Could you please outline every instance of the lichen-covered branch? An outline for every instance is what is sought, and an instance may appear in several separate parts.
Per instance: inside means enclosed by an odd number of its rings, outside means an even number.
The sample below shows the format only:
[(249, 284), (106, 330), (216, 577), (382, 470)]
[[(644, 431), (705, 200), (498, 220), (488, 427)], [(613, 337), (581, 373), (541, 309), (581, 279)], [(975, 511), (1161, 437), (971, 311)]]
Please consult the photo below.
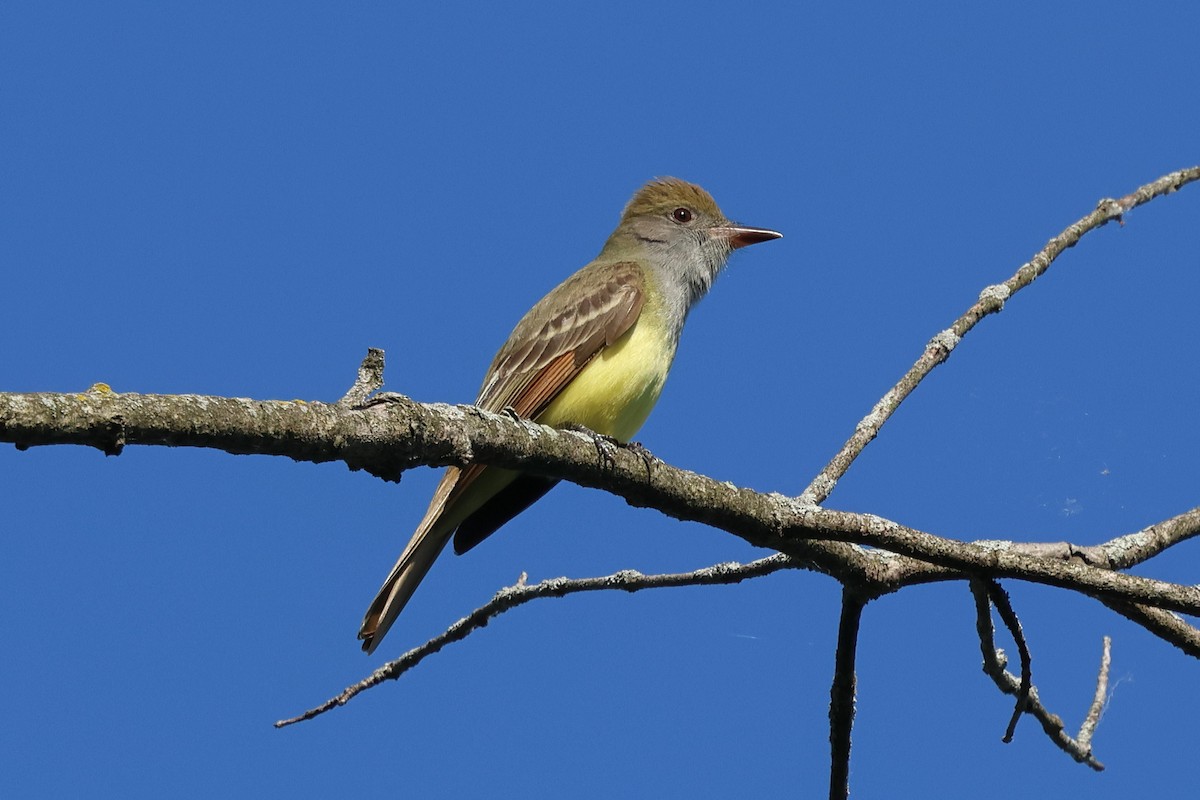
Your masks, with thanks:
[(869, 545), (937, 566), (997, 578), (1014, 578), (1081, 591), (1101, 597), (1200, 615), (1200, 589), (1126, 574), (1074, 560), (1051, 559), (1022, 552), (1030, 546), (1003, 542), (965, 542), (926, 533), (880, 517), (807, 505), (781, 495), (760, 493), (678, 468), (622, 448), (601, 460), (588, 434), (554, 429), (471, 407), (421, 404), (399, 396), (361, 410), (335, 404), (179, 395), (119, 394), (106, 388), (77, 394), (0, 394), (0, 440), (23, 446), (70, 443), (92, 445), (116, 454), (128, 445), (146, 444), (218, 448), (236, 454), (269, 454), (316, 462), (342, 460), (352, 468), (395, 480), (406, 467), (475, 461), (563, 478), (618, 494), (636, 506), (652, 507), (676, 518), (705, 523), (737, 535), (752, 544), (786, 553), (800, 564), (852, 581), (870, 581), (869, 565), (850, 544)]
[(1073, 560), (1066, 561), (1025, 554), (1020, 545), (1002, 542), (964, 542), (919, 531), (880, 517), (807, 505), (781, 495), (760, 493), (678, 468), (623, 448), (600, 460), (588, 434), (554, 429), (471, 407), (421, 404), (396, 395), (389, 402), (358, 409), (332, 404), (181, 395), (119, 394), (106, 388), (77, 394), (0, 394), (0, 440), (23, 446), (70, 443), (92, 445), (113, 453), (135, 444), (212, 447), (239, 454), (269, 454), (316, 462), (335, 460), (395, 480), (403, 469), (419, 464), (438, 465), (475, 461), (563, 478), (618, 494), (636, 506), (652, 507), (676, 518), (705, 523), (734, 534), (752, 544), (786, 553), (800, 564), (852, 581), (871, 580), (862, 556), (848, 544), (869, 545), (941, 567), (999, 578), (1016, 578), (1186, 613), (1200, 614), (1200, 589), (1126, 574)]

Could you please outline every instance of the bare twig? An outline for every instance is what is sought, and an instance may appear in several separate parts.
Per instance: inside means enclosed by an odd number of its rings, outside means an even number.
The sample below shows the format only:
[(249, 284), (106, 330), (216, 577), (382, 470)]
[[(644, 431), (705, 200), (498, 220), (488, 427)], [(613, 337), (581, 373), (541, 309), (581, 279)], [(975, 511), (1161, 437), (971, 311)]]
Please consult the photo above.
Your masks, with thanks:
[(338, 402), (339, 405), (348, 406), (352, 408), (362, 407), (366, 402), (369, 395), (383, 387), (383, 376), (385, 364), (385, 355), (383, 349), (373, 348), (368, 348), (368, 352), (359, 366), (355, 383)]
[[(989, 593), (984, 581), (972, 580), (969, 585), (975, 600), (976, 610), (976, 626), (983, 658), (982, 669), (1003, 693), (1016, 696), (1022, 691), (1021, 681), (1006, 670), (1007, 658), (1002, 650), (996, 647), (991, 616), (991, 605)], [(1035, 687), (1029, 686), (1024, 711), (1038, 720), (1042, 726), (1043, 730), (1053, 743), (1079, 763), (1083, 763), (1097, 771), (1103, 771), (1104, 765), (1095, 758), (1089, 745), (1085, 747), (1067, 733), (1062, 719), (1048, 710), (1041, 702)]]
[(727, 562), (686, 573), (645, 575), (633, 570), (626, 570), (611, 575), (581, 579), (555, 578), (526, 586), (523, 579), (515, 585), (501, 590), (487, 603), (452, 625), (441, 634), (375, 670), (370, 676), (348, 687), (336, 696), (297, 716), (276, 722), (275, 727), (283, 727), (313, 718), (333, 708), (344, 705), (360, 693), (387, 680), (394, 680), (449, 644), (460, 641), (474, 631), (484, 627), (497, 616), (516, 607), (540, 598), (565, 596), (578, 593), (619, 589), (630, 593), (646, 589), (685, 586), (731, 584), (796, 566), (789, 560), (776, 555), (745, 564)]
[(1082, 724), (1077, 739), (1079, 746), (1090, 753), (1093, 735), (1102, 715), (1108, 696), (1108, 681), (1111, 662), (1111, 637), (1105, 636), (1102, 641), (1102, 655), (1093, 700)]
[(1012, 741), (1018, 720), (1027, 707), (1032, 687), (1031, 655), (1018, 618), (1011, 604), (1011, 600), (999, 583), (993, 580), (983, 580), (989, 599), (996, 609), (1017, 646), (1021, 664), (1021, 677), (1014, 710), (1002, 741), (1008, 743)]
[(976, 302), (948, 328), (935, 335), (915, 363), (857, 425), (854, 432), (841, 449), (811, 482), (801, 495), (802, 501), (817, 504), (826, 499), (860, 453), (876, 436), (881, 428), (900, 405), (932, 370), (945, 361), (967, 333), (983, 318), (1002, 310), (1008, 299), (1042, 275), (1062, 252), (1078, 243), (1084, 235), (1115, 220), (1119, 221), (1124, 213), (1159, 196), (1174, 192), (1186, 184), (1200, 179), (1200, 165), (1169, 174), (1141, 187), (1119, 200), (1105, 199), (1091, 212), (1053, 238), (1011, 277), (1003, 283), (984, 288)]

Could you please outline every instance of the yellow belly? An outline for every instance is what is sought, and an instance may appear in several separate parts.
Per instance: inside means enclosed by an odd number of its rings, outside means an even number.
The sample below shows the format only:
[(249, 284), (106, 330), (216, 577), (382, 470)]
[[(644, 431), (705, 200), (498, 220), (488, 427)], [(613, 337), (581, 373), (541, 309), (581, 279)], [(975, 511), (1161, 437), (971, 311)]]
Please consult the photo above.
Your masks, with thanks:
[(538, 422), (556, 427), (574, 423), (622, 441), (630, 440), (642, 426), (659, 397), (674, 356), (675, 344), (655, 308), (648, 303), (637, 323), (619, 339), (593, 358), (537, 418)]
[[(573, 422), (622, 441), (629, 441), (644, 423), (660, 394), (673, 359), (676, 344), (656, 308), (647, 303), (637, 323), (619, 339), (592, 359), (584, 368), (535, 420), (557, 428)], [(517, 478), (518, 472), (489, 466), (481, 472), (466, 490), (446, 507), (437, 524), (438, 531), (451, 531)]]

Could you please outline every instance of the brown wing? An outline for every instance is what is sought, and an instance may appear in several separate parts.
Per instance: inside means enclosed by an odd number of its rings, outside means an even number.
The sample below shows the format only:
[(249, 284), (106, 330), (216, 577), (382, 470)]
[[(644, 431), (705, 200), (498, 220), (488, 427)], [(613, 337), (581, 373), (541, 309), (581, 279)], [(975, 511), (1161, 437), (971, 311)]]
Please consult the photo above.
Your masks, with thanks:
[[(509, 406), (523, 418), (534, 419), (598, 352), (621, 337), (636, 321), (644, 303), (644, 279), (642, 268), (632, 261), (587, 266), (569, 278), (535, 306), (521, 320), (494, 359), (475, 405), (495, 412)], [(465, 520), (455, 538), (455, 552), (464, 553), (547, 492), (557, 481), (524, 475)], [(467, 466), (448, 495), (447, 504), (451, 503), (483, 472), (483, 465)], [(605, 275), (603, 280), (597, 281), (597, 273)]]
[(602, 347), (613, 343), (630, 328), (639, 316), (644, 300), (644, 278), (642, 268), (634, 262), (619, 262), (614, 264), (592, 264), (573, 275), (532, 308), (518, 324), (493, 361), (476, 402), (482, 408), (494, 412), (510, 406), (523, 417), (534, 418)]

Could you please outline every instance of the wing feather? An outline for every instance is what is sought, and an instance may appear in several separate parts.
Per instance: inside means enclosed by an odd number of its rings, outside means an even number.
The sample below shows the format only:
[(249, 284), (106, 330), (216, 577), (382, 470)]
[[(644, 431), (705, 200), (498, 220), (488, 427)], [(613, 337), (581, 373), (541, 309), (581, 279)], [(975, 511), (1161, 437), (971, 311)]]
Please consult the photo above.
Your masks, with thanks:
[[(613, 264), (590, 265), (571, 277), (531, 309), (516, 327), (493, 361), (475, 405), (496, 412), (509, 405), (526, 417), (534, 418), (581, 369), (605, 346), (611, 344), (628, 330), (637, 319), (644, 302), (644, 278), (642, 268), (633, 261)], [(550, 304), (560, 302), (564, 296), (578, 298), (563, 308), (552, 309)], [(572, 356), (571, 369), (559, 363), (567, 353)], [(604, 279), (597, 285), (597, 274), (604, 273)], [(590, 284), (596, 284), (589, 292), (582, 289)]]
[[(562, 296), (556, 289), (531, 309), (518, 324), (495, 358), (476, 403), (479, 407), (497, 412), (509, 406), (521, 417), (534, 420), (595, 355), (621, 337), (636, 322), (644, 302), (644, 279), (641, 267), (632, 261), (605, 265), (588, 265), (558, 287), (578, 296), (575, 287), (595, 282), (595, 273), (603, 270), (609, 274), (599, 286), (545, 320), (547, 301)], [(484, 469), (483, 465), (472, 465), (464, 469), (445, 502), (450, 504), (470, 486)]]

